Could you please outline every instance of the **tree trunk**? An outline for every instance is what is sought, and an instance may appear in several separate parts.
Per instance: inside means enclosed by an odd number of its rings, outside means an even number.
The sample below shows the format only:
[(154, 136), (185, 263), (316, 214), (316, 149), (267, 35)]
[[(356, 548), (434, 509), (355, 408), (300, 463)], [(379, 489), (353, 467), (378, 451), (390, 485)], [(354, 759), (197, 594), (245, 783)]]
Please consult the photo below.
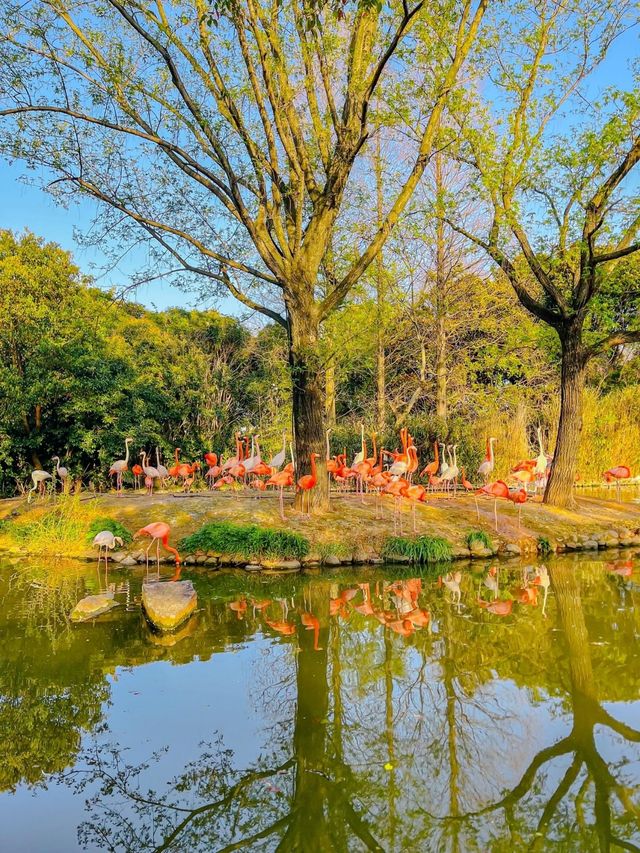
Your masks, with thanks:
[[(383, 435), (386, 427), (386, 366), (384, 316), (385, 288), (383, 253), (381, 248), (377, 256), (376, 285), (376, 358), (377, 365), (376, 374), (376, 430)], [(377, 204), (377, 222), (379, 229), (383, 222), (383, 191), (381, 145), (380, 132), (376, 138), (375, 172), (376, 176)]]
[[(314, 509), (329, 510), (328, 488), (326, 461), (325, 429), (323, 416), (325, 405), (323, 389), (321, 359), (319, 351), (319, 328), (312, 312), (302, 307), (300, 311), (289, 311), (289, 359), (292, 381), (292, 404), (296, 481), (311, 471), (310, 463), (311, 453), (317, 453), (317, 484), (311, 491), (310, 506)], [(296, 509), (302, 510), (303, 492), (297, 490), (295, 502)], [(305, 508), (308, 499), (305, 494)]]
[(436, 352), (435, 364), (436, 382), (436, 415), (445, 422), (447, 415), (447, 372), (446, 297), (446, 258), (444, 212), (442, 200), (443, 190), (442, 153), (438, 152), (435, 158), (435, 183), (436, 189), (438, 218), (436, 224), (436, 296), (435, 300), (436, 316), (435, 344)]
[(561, 403), (555, 451), (550, 474), (544, 497), (545, 503), (560, 507), (571, 507), (575, 505), (573, 489), (575, 480), (582, 428), (582, 416), (586, 361), (581, 341), (582, 335), (582, 327), (574, 325), (558, 330), (562, 346), (561, 389)]
[(333, 426), (336, 422), (336, 396), (335, 359), (333, 355), (327, 364), (325, 371), (325, 415), (327, 426)]

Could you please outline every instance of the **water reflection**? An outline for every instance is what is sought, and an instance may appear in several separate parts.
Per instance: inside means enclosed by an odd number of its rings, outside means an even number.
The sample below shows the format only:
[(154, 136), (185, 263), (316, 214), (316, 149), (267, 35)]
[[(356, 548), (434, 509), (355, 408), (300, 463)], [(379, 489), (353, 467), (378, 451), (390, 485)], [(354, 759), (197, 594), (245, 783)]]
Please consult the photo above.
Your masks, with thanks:
[[(85, 798), (89, 817), (79, 827), (79, 841), (84, 848), (140, 851), (279, 850), (283, 851), (573, 849), (580, 850), (639, 849), (640, 749), (638, 559), (616, 561), (559, 558), (544, 566), (455, 571), (436, 577), (394, 577), (372, 572), (270, 581), (242, 576), (194, 576), (203, 609), (173, 645), (157, 644), (138, 611), (122, 612), (93, 625), (37, 631), (38, 609), (16, 607), (29, 592), (14, 579), (6, 591), (0, 626), (5, 654), (0, 669), (3, 788), (45, 780), (57, 771), (58, 784)], [(156, 732), (149, 755), (113, 737), (109, 672), (154, 661), (191, 664), (230, 652), (248, 687), (254, 720), (250, 759), (229, 745), (244, 736), (229, 723), (221, 729), (216, 707), (195, 717), (203, 744), (197, 756), (171, 775), (165, 772), (163, 747), (172, 752), (182, 723)], [(177, 667), (163, 670), (166, 690), (178, 689)], [(151, 690), (144, 699), (153, 729), (153, 710), (160, 697)], [(222, 703), (227, 684), (217, 684)]]

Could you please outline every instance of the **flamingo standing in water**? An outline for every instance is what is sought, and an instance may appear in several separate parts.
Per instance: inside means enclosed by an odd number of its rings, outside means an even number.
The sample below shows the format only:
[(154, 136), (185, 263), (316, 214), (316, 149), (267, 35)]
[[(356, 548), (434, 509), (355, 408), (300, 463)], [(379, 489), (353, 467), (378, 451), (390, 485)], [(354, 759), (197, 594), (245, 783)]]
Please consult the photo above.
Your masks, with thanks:
[(122, 538), (113, 534), (112, 531), (105, 530), (97, 533), (93, 540), (93, 545), (98, 547), (98, 567), (99, 569), (103, 549), (104, 549), (105, 571), (108, 567), (108, 550), (114, 550), (118, 544), (121, 548), (124, 544)]
[(129, 445), (133, 440), (133, 438), (125, 438), (125, 459), (113, 462), (109, 470), (109, 476), (116, 475), (116, 490), (118, 495), (121, 496), (122, 492), (122, 474), (128, 470), (129, 454)]
[(303, 510), (304, 512), (304, 495), (307, 494), (307, 514), (310, 515), (311, 496), (311, 492), (317, 483), (316, 457), (317, 459), (320, 455), (314, 452), (310, 454), (311, 473), (300, 477), (297, 482), (297, 489), (303, 492), (302, 500)]
[(620, 502), (620, 481), (631, 478), (631, 471), (629, 467), (625, 465), (619, 465), (604, 472), (603, 476), (606, 482), (610, 483), (615, 480), (616, 484), (616, 489), (617, 501)]
[(478, 473), (484, 480), (486, 484), (495, 467), (493, 444), (496, 440), (494, 437), (490, 437), (487, 442), (485, 459), (478, 468)]
[(160, 559), (159, 555), (161, 542), (165, 550), (173, 554), (175, 558), (176, 567), (180, 567), (181, 559), (177, 550), (168, 544), (168, 539), (170, 532), (170, 526), (163, 522), (156, 522), (147, 525), (141, 528), (135, 533), (134, 538), (146, 536), (150, 537), (151, 541), (145, 552), (147, 571), (149, 564), (149, 551), (156, 541), (156, 553), (158, 572), (160, 568)]

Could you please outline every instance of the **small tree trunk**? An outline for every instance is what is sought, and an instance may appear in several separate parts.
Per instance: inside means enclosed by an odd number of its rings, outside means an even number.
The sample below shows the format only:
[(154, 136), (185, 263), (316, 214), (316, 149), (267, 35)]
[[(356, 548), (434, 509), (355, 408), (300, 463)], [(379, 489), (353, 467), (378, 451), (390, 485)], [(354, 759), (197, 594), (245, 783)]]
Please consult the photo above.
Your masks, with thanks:
[[(311, 507), (322, 510), (329, 509), (328, 487), (325, 456), (324, 397), (322, 381), (321, 360), (318, 346), (319, 336), (318, 324), (313, 319), (312, 312), (302, 310), (294, 314), (289, 310), (289, 358), (292, 380), (292, 401), (296, 480), (310, 472), (310, 459), (312, 451), (317, 453), (317, 483), (311, 492)], [(302, 509), (303, 492), (297, 492), (295, 503), (296, 509)], [(307, 499), (305, 495), (305, 509)]]
[(333, 355), (327, 364), (325, 371), (325, 414), (327, 426), (333, 426), (336, 421), (336, 399), (335, 360)]
[(436, 359), (435, 363), (436, 383), (436, 413), (438, 417), (445, 421), (447, 417), (447, 385), (446, 362), (446, 341), (445, 320), (443, 314), (437, 318), (436, 333)]
[(559, 328), (562, 348), (561, 387), (561, 402), (555, 453), (544, 498), (545, 503), (560, 507), (572, 507), (575, 503), (573, 489), (575, 480), (582, 428), (582, 416), (586, 361), (581, 341), (582, 333), (581, 327), (572, 326), (566, 329)]

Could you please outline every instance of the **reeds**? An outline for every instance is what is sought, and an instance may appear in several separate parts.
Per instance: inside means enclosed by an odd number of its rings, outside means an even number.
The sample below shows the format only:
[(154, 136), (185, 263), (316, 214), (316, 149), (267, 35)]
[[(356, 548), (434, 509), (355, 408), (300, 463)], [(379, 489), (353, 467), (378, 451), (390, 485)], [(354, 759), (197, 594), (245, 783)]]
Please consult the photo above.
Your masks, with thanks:
[(450, 543), (442, 538), (423, 535), (415, 538), (397, 537), (389, 537), (385, 542), (382, 549), (382, 556), (386, 559), (391, 559), (395, 556), (409, 557), (411, 562), (419, 564), (446, 562), (452, 560), (452, 548)]
[(213, 522), (204, 525), (200, 530), (184, 538), (179, 544), (180, 550), (186, 553), (201, 552), (209, 552), (228, 555), (248, 560), (264, 558), (271, 559), (300, 559), (309, 553), (309, 541), (300, 534), (288, 531), (274, 530), (250, 524), (236, 524), (228, 522)]

